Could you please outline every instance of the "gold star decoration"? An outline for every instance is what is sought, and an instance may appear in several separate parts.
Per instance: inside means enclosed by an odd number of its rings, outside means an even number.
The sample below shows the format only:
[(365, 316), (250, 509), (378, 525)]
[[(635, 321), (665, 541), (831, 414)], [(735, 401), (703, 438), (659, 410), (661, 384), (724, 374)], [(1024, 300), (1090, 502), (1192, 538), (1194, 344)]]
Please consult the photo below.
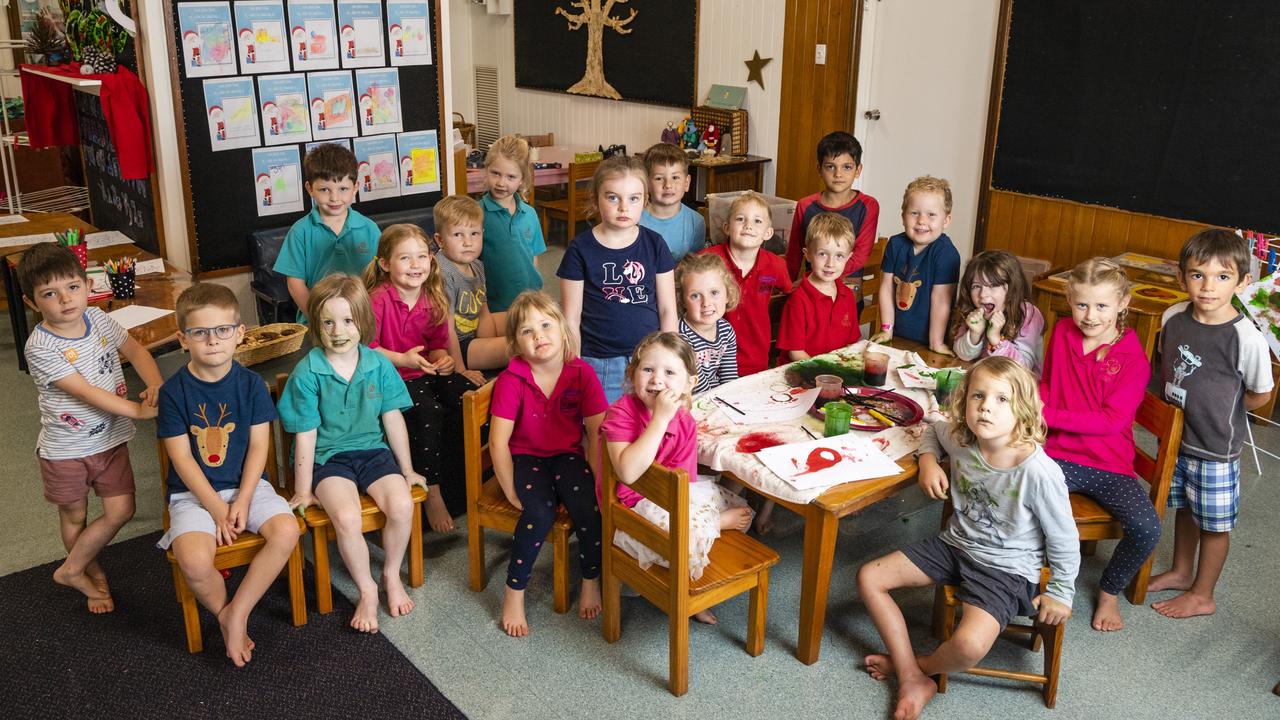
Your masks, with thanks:
[(748, 82), (756, 82), (762, 89), (764, 88), (762, 70), (773, 58), (761, 58), (757, 49), (752, 59), (743, 62), (749, 68)]

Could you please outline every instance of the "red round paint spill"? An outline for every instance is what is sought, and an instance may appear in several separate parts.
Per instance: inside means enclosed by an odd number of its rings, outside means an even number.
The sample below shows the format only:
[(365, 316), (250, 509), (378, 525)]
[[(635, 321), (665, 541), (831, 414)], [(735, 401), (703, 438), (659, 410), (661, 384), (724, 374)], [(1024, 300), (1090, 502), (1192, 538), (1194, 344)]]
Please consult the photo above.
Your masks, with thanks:
[(783, 440), (777, 436), (771, 433), (759, 432), (752, 432), (740, 437), (735, 446), (737, 451), (746, 454), (751, 454), (767, 448), (784, 444)]

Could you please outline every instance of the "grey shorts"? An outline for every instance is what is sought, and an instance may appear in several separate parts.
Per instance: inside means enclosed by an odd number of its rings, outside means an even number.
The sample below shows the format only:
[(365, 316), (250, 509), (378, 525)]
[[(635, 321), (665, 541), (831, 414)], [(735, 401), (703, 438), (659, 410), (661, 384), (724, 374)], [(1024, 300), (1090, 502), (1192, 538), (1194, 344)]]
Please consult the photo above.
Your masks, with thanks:
[(1031, 602), (1038, 593), (1038, 586), (1025, 578), (982, 565), (960, 550), (942, 541), (940, 537), (934, 535), (901, 548), (906, 557), (937, 584), (959, 585), (958, 599), (986, 611), (998, 621), (1002, 630), (1017, 616), (1034, 616), (1037, 612)]
[[(158, 548), (167, 550), (178, 536), (190, 532), (202, 532), (216, 537), (216, 526), (211, 515), (192, 492), (171, 494), (169, 507), (170, 527), (157, 543)], [(292, 515), (287, 501), (278, 494), (270, 483), (260, 478), (251, 500), (245, 529), (256, 534), (264, 524), (273, 517), (280, 514)], [(218, 491), (219, 496), (229, 504), (235, 500), (239, 492), (239, 487)]]

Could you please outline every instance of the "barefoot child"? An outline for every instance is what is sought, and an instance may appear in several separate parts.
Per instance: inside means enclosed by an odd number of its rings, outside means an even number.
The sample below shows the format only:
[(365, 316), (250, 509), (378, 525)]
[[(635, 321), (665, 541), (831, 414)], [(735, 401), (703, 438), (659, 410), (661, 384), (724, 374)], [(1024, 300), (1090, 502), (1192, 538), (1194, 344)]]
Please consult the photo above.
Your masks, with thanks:
[[(427, 236), (417, 225), (392, 224), (381, 235), (376, 256), (366, 269), (364, 278), (376, 326), (375, 334), (367, 338), (369, 347), (377, 350), (394, 364), (413, 401), (413, 407), (403, 413), (409, 437), (413, 467), (423, 472), (428, 481), (427, 515), (430, 528), (437, 532), (452, 531), (454, 524), (446, 500), (464, 504), (462, 449), (460, 443), (447, 441), (461, 435), (461, 395), (484, 381), (479, 372), (465, 371), (451, 319), (439, 266), (431, 252)], [(446, 482), (448, 499), (441, 493)]]
[(721, 257), (713, 254), (690, 254), (680, 261), (675, 270), (675, 280), (683, 312), (679, 325), (679, 333), (691, 346), (695, 354), (697, 383), (693, 390), (694, 395), (738, 378), (736, 332), (724, 317), (726, 311), (734, 309), (739, 301), (739, 291)]
[(294, 496), (288, 503), (296, 509), (320, 504), (332, 520), (341, 557), (361, 594), (350, 626), (361, 632), (378, 631), (378, 588), (370, 572), (368, 547), (361, 531), (360, 493), (367, 493), (387, 518), (381, 533), (384, 553), (383, 578), (390, 616), (397, 617), (410, 613), (414, 605), (401, 582), (400, 569), (408, 543), (414, 507), (409, 486), (426, 484), (426, 479), (413, 470), (409, 440), (401, 411), (413, 406), (404, 382), (384, 355), (361, 344), (375, 334), (375, 322), (366, 289), (358, 278), (335, 273), (313, 286), (308, 301), (309, 334), (314, 347), (295, 367), (280, 397), (279, 412), (285, 431), (297, 434), (294, 449)]
[[(40, 243), (24, 253), (16, 271), (24, 302), (44, 316), (26, 342), (24, 353), (38, 392), (42, 426), (36, 447), (46, 499), (58, 507), (61, 535), (69, 557), (53, 574), (54, 581), (84, 593), (90, 613), (106, 613), (115, 609), (106, 577), (95, 557), (134, 515), (134, 478), (126, 445), (135, 432), (131, 419), (154, 419), (162, 378), (151, 355), (110, 317), (97, 307), (87, 307), (89, 291), (87, 276), (71, 251), (54, 243)], [(146, 387), (136, 402), (128, 400), (119, 354), (133, 365)], [(88, 492), (92, 487), (104, 505), (102, 515), (87, 524)]]
[(529, 203), (533, 187), (533, 169), (529, 145), (525, 139), (509, 135), (500, 138), (491, 145), (485, 160), (485, 192), (479, 201), (484, 211), (483, 230), (488, 242), (484, 243), (481, 258), (488, 270), (488, 301), (493, 312), (504, 312), (520, 292), (529, 289), (542, 289), (543, 281), (537, 266), (537, 256), (547, 251), (537, 213)]
[[(157, 544), (163, 549), (172, 547), (180, 569), (198, 601), (218, 618), (228, 656), (238, 668), (250, 662), (255, 643), (247, 636), (248, 615), (285, 566), (300, 537), (297, 520), (286, 502), (264, 478), (272, 422), (278, 414), (261, 376), (232, 359), (237, 345), (244, 335), (235, 294), (226, 286), (200, 282), (183, 291), (175, 303), (179, 342), (190, 354), (190, 362), (175, 373), (161, 388), (157, 431), (170, 461), (167, 483), (170, 527)], [(229, 544), (245, 531), (261, 535), (265, 543), (254, 556), (234, 597), (229, 602), (223, 577), (213, 564), (217, 546)]]
[[(1079, 561), (1078, 537), (1062, 472), (1040, 447), (1044, 437), (1035, 377), (1009, 358), (994, 357), (975, 364), (953, 396), (950, 422), (934, 424), (927, 429), (919, 453), (919, 485), (930, 498), (947, 499), (949, 489), (954, 512), (942, 533), (865, 564), (858, 572), (858, 589), (889, 654), (866, 656), (867, 671), (878, 681), (896, 674), (899, 685), (894, 718), (916, 718), (938, 689), (930, 675), (962, 671), (977, 665), (1012, 618), (1038, 613), (1039, 621), (1057, 625), (1069, 619)], [(903, 615), (889, 593), (893, 589), (941, 583), (959, 584), (964, 613), (952, 637), (927, 656), (915, 656)], [(1045, 593), (1037, 595), (1037, 584), (1045, 557), (1053, 574)], [(950, 456), (952, 477), (950, 483), (938, 461)]]
[(434, 240), (439, 249), (435, 257), (440, 267), (446, 295), (453, 312), (453, 325), (458, 340), (461, 358), (468, 370), (492, 370), (505, 368), (509, 359), (505, 334), (506, 313), (491, 313), (488, 306), (485, 267), (479, 257), (483, 247), (483, 210), (476, 201), (465, 195), (453, 195), (443, 199), (435, 205), (433, 213), (436, 230)]
[[(1214, 590), (1228, 552), (1230, 531), (1235, 527), (1239, 504), (1239, 460), (1247, 430), (1246, 412), (1265, 404), (1273, 389), (1267, 342), (1251, 321), (1234, 308), (1230, 300), (1250, 282), (1248, 249), (1242, 239), (1225, 230), (1211, 229), (1194, 234), (1181, 248), (1178, 277), (1191, 300), (1171, 307), (1163, 316), (1161, 367), (1165, 400), (1184, 409), (1184, 430), (1167, 506), (1177, 509), (1173, 565), (1170, 570), (1151, 579), (1149, 591), (1176, 590), (1185, 591), (1173, 598), (1153, 603), (1152, 607), (1167, 617), (1182, 618), (1215, 613)], [(1197, 545), (1200, 559), (1196, 568)]]
[[(697, 480), (696, 424), (687, 407), (691, 389), (696, 382), (694, 353), (690, 347), (677, 333), (655, 332), (641, 340), (627, 366), (627, 381), (630, 391), (609, 408), (602, 429), (611, 462), (621, 482), (629, 486), (654, 462), (665, 467), (686, 470), (690, 481), (689, 567), (691, 580), (699, 578), (705, 570), (712, 545), (723, 529), (747, 530), (753, 514), (744, 500), (714, 482)], [(616, 490), (623, 503), (664, 530), (669, 528), (669, 513), (622, 484)], [(667, 564), (664, 559), (623, 532), (618, 532), (613, 542), (638, 559), (642, 567)], [(717, 618), (708, 610), (693, 616), (701, 622), (714, 624)]]
[[(507, 312), (512, 361), (496, 380), (492, 397), (489, 440), (494, 472), (509, 502), (522, 512), (515, 533), (503, 603), (502, 627), (511, 637), (524, 637), (529, 631), (524, 606), (524, 592), (533, 565), (561, 504), (565, 506), (576, 528), (582, 579), (579, 616), (589, 620), (600, 612), (601, 522), (595, 491), (594, 472), (588, 458), (598, 458), (598, 431), (608, 406), (595, 372), (577, 357), (572, 337), (559, 307), (542, 292), (527, 291), (519, 296)], [(584, 456), (582, 437), (584, 424), (589, 448)]]
[(1041, 311), (1030, 301), (1031, 293), (1019, 261), (1010, 253), (1000, 250), (981, 252), (971, 259), (965, 269), (953, 315), (953, 349), (959, 358), (970, 361), (990, 356), (1009, 357), (1038, 375), (1041, 366), (1044, 320)]
[(1123, 535), (1103, 573), (1092, 628), (1102, 632), (1122, 629), (1118, 597), (1154, 550), (1161, 535), (1161, 524), (1145, 488), (1134, 476), (1135, 445), (1131, 429), (1150, 377), (1150, 363), (1134, 331), (1124, 327), (1132, 287), (1122, 267), (1107, 258), (1092, 258), (1073, 268), (1065, 287), (1073, 322), (1056, 322), (1046, 356), (1039, 386), (1048, 433), (1044, 450), (1062, 468), (1069, 492), (1079, 492), (1094, 499), (1122, 524)]

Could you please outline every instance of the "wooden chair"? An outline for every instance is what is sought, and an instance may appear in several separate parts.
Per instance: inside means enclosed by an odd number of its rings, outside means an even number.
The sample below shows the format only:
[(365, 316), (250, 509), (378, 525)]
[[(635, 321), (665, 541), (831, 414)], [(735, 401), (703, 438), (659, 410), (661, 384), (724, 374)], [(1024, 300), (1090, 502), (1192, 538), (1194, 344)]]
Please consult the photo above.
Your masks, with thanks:
[(566, 222), (566, 247), (574, 236), (577, 222), (588, 218), (588, 211), (593, 201), (586, 189), (585, 183), (593, 177), (600, 161), (593, 161), (585, 163), (569, 163), (566, 198), (558, 199), (551, 199), (539, 202), (538, 209), (544, 238), (550, 238), (548, 233), (550, 220), (557, 219)]
[[(327, 513), (317, 506), (310, 506), (304, 512), (305, 525), (311, 530), (315, 569), (316, 603), (318, 612), (325, 615), (332, 610), (332, 592), (330, 576), (328, 542), (336, 540), (336, 532)], [(410, 587), (420, 587), (424, 581), (423, 534), (422, 525), (422, 508), (427, 496), (427, 490), (416, 485), (411, 488), (411, 496), (414, 508), (407, 552)], [(361, 531), (366, 534), (384, 527), (386, 518), (370, 496), (362, 493), (360, 497), (361, 505)], [(291, 460), (294, 436), (282, 429), (286, 486), (292, 493), (293, 483), (293, 468)], [(287, 372), (277, 375), (275, 390), (277, 395), (283, 391), (288, 378)]]
[[(676, 697), (686, 693), (688, 686), (688, 639), (690, 617), (743, 592), (750, 591), (748, 631), (745, 649), (753, 658), (763, 651), (767, 604), (769, 568), (780, 560), (776, 552), (736, 530), (723, 531), (710, 551), (710, 562), (698, 580), (689, 579), (689, 482), (685, 470), (670, 470), (654, 463), (630, 487), (670, 513), (670, 531), (663, 531), (620, 502), (615, 491), (619, 480), (605, 451), (603, 455), (602, 520), (603, 536), (606, 540), (602, 578), (603, 612), (602, 633), (606, 642), (616, 642), (620, 636), (620, 582), (624, 582), (668, 615), (669, 629), (669, 690)], [(643, 570), (636, 559), (611, 542), (616, 530), (622, 530), (668, 560), (670, 568), (655, 565)]]
[[(1166, 403), (1157, 395), (1147, 391), (1136, 415), (1135, 423), (1154, 435), (1158, 443), (1157, 454), (1153, 457), (1139, 447), (1135, 457), (1135, 472), (1150, 486), (1150, 497), (1157, 514), (1162, 520), (1166, 505), (1183, 429), (1183, 414), (1181, 409)], [(1092, 498), (1073, 492), (1070, 496), (1073, 514), (1086, 554), (1091, 554), (1096, 541), (1122, 537), (1120, 524)], [(1145, 562), (1126, 590), (1126, 596), (1135, 606), (1144, 603), (1154, 557), (1154, 552)]]
[[(181, 570), (171, 548), (165, 552), (172, 569), (177, 601), (181, 604), (187, 641), (187, 648), (190, 653), (200, 653), (203, 647), (198, 603)], [(248, 565), (267, 541), (260, 535), (245, 531), (230, 544), (217, 547), (214, 558), (214, 567), (221, 571)], [(305, 625), (307, 621), (303, 577), (303, 558), (300, 540), (295, 546), (285, 568), (288, 580), (292, 620), (294, 627)], [(162, 521), (163, 529), (167, 532), (170, 526), (168, 499), (165, 494), (169, 469), (169, 462), (163, 441), (157, 441), (161, 483), (161, 497), (163, 505)], [(273, 431), (269, 440), (266, 470), (269, 481), (283, 497), (287, 497), (280, 487)], [(305, 524), (298, 518), (299, 534), (305, 532)]]
[(878, 299), (878, 293), (883, 274), (882, 269), (883, 258), (887, 243), (887, 237), (878, 237), (864, 266), (864, 274), (861, 289), (862, 298), (870, 298), (864, 301), (864, 305), (859, 318), (859, 323), (868, 326), (868, 337), (875, 334), (879, 329), (880, 317)]
[[(514, 533), (521, 512), (508, 501), (496, 477), (491, 474), (492, 462), (488, 444), (482, 436), (482, 428), (488, 421), (494, 381), (490, 381), (482, 387), (466, 392), (463, 397), (463, 428), (470, 588), (477, 593), (485, 589), (487, 583), (484, 548), (484, 527), (508, 534)], [(568, 546), (572, 522), (562, 506), (547, 537), (553, 549), (553, 583), (554, 607), (555, 613), (566, 613), (569, 607)]]

